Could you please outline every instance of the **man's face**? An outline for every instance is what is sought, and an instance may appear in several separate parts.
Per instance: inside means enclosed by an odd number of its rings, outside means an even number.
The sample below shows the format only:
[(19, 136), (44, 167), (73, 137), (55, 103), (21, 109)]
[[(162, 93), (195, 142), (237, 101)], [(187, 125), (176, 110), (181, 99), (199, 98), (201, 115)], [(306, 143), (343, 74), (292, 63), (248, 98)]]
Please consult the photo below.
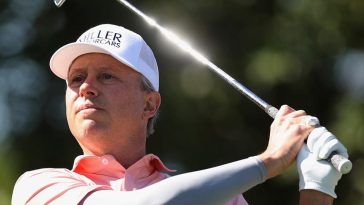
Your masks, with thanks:
[(145, 129), (149, 116), (146, 112), (148, 105), (149, 94), (141, 89), (141, 74), (140, 74), (108, 55), (96, 53), (81, 55), (74, 61), (70, 67), (67, 79), (66, 104), (67, 119), (71, 131), (83, 148), (110, 146), (120, 143), (129, 143), (130, 140), (137, 140), (141, 136), (145, 137)]

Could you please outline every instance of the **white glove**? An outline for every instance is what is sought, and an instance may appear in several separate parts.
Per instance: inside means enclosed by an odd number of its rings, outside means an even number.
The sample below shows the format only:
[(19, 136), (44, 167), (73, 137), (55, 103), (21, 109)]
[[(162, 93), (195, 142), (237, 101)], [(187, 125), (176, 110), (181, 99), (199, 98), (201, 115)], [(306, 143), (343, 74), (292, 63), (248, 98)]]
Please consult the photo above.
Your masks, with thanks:
[(323, 159), (327, 159), (334, 151), (346, 158), (348, 158), (348, 155), (347, 150), (341, 142), (330, 132), (324, 127), (318, 127), (313, 130), (310, 134), (307, 140), (307, 144), (308, 148), (314, 155), (317, 161), (318, 160)]
[(307, 141), (307, 145), (304, 144), (299, 153), (297, 157), (297, 166), (299, 174), (299, 190), (308, 189), (313, 189), (327, 194), (335, 198), (337, 197), (335, 193), (335, 187), (342, 175), (342, 174), (335, 169), (330, 163), (325, 160), (320, 159), (327, 159), (333, 151), (335, 151), (345, 157), (349, 157), (345, 147), (336, 138), (332, 133), (328, 132), (326, 128), (320, 127), (313, 130), (309, 136)]

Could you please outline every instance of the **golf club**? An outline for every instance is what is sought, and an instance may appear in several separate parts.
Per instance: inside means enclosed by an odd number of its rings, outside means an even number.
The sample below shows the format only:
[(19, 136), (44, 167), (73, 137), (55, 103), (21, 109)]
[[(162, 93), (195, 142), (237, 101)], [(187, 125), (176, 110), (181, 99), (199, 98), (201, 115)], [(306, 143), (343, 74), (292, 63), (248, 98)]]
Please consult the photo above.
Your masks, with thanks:
[[(211, 70), (224, 80), (231, 85), (238, 91), (249, 99), (257, 105), (262, 109), (270, 116), (274, 119), (278, 110), (278, 109), (269, 104), (255, 94), (221, 69), (209, 60), (198, 51), (193, 48), (192, 46), (182, 39), (172, 31), (160, 25), (153, 19), (148, 16), (134, 6), (128, 2), (124, 0), (116, 0), (125, 6), (136, 14), (142, 18), (150, 25), (154, 27), (161, 32), (162, 35), (181, 49), (187, 53), (199, 62), (207, 66)], [(328, 159), (327, 159), (337, 170), (343, 174), (349, 173), (351, 171), (352, 165), (351, 161), (340, 155), (336, 153), (332, 153)], [(312, 118), (307, 124), (314, 126), (319, 126), (319, 122), (317, 118)], [(54, 0), (55, 4), (60, 8), (65, 1), (65, 0)]]

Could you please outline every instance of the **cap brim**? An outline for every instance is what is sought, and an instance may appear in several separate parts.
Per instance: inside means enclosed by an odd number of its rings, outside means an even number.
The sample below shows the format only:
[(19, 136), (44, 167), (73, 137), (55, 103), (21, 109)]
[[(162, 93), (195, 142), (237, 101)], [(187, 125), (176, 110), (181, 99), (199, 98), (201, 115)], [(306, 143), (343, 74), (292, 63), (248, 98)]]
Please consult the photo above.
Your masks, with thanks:
[(84, 54), (91, 53), (102, 53), (111, 55), (111, 56), (140, 73), (140, 71), (129, 63), (128, 61), (114, 54), (103, 48), (99, 47), (95, 45), (91, 45), (86, 43), (70, 43), (58, 49), (52, 56), (50, 60), (50, 67), (53, 73), (57, 76), (61, 78), (66, 80), (68, 74), (69, 68), (73, 61), (78, 57)]

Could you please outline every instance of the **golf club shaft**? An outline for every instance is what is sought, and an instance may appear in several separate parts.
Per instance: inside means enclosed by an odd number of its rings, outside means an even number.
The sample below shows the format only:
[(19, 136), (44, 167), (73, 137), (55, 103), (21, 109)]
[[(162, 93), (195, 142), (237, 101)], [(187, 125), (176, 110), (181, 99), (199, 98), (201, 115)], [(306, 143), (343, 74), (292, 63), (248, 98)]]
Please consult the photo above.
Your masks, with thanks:
[(144, 19), (147, 23), (156, 28), (161, 32), (163, 36), (179, 47), (184, 51), (191, 55), (194, 58), (201, 63), (205, 65), (213, 71), (220, 77), (231, 85), (242, 94), (249, 98), (252, 101), (271, 116), (273, 118), (274, 118), (278, 110), (272, 106), (256, 95), (246, 87), (241, 84), (217, 66), (205, 57), (199, 52), (193, 48), (186, 42), (184, 41), (173, 32), (159, 25), (158, 23), (128, 2), (124, 0), (117, 0), (135, 13)]

